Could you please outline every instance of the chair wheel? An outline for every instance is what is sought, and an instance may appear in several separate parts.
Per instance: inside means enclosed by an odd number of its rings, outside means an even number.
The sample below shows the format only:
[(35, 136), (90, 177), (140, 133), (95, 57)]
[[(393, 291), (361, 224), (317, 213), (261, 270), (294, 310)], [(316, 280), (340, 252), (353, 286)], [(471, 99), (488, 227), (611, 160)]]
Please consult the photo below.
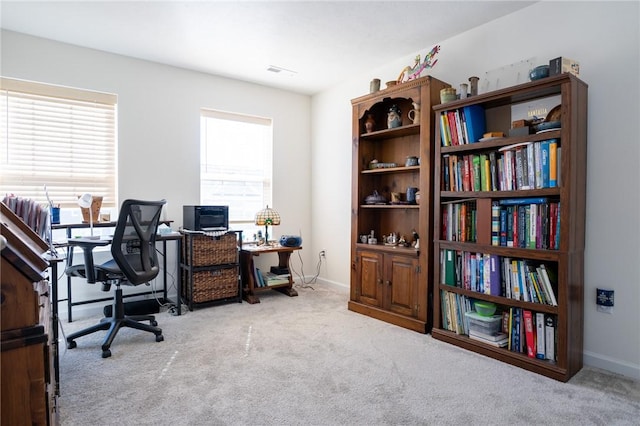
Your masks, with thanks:
[(156, 335), (156, 342), (160, 342), (164, 341), (164, 339), (163, 335)]
[(102, 353), (102, 358), (107, 358), (111, 356), (112, 355), (110, 350), (108, 348), (107, 350), (103, 350)]
[(150, 323), (150, 325), (155, 327), (156, 326), (158, 325), (157, 321), (153, 320), (151, 320)]
[(68, 341), (67, 343), (67, 347), (68, 349), (72, 349), (77, 347), (77, 343), (74, 341)]

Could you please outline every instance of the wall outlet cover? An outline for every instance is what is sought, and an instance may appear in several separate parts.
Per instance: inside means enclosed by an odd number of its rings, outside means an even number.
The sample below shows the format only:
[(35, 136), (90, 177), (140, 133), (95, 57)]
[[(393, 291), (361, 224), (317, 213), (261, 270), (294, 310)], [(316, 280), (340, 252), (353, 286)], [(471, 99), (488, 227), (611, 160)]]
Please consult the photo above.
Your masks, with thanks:
[(597, 289), (597, 295), (596, 304), (602, 306), (614, 307), (614, 290)]

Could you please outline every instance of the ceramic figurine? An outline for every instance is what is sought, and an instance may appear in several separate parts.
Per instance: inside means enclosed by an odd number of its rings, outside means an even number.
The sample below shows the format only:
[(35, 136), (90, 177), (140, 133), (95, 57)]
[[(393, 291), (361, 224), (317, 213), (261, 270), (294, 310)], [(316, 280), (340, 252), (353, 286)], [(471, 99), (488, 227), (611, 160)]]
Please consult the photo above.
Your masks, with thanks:
[(401, 111), (399, 107), (396, 105), (392, 105), (388, 113), (388, 120), (387, 124), (389, 129), (399, 127), (402, 125)]
[(365, 131), (368, 133), (372, 132), (375, 126), (375, 121), (372, 114), (368, 114), (366, 119), (365, 122)]
[(414, 124), (419, 124), (420, 122), (420, 104), (416, 102), (412, 102), (413, 109), (408, 112), (408, 117), (413, 123)]

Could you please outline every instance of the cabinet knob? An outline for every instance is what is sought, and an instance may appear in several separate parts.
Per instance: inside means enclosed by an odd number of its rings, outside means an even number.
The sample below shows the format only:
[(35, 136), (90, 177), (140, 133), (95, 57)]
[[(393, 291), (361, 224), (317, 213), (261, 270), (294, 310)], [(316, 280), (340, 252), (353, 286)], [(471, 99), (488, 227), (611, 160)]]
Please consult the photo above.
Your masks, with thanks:
[(391, 285), (391, 281), (389, 279), (388, 281), (387, 279), (386, 284), (390, 286)]

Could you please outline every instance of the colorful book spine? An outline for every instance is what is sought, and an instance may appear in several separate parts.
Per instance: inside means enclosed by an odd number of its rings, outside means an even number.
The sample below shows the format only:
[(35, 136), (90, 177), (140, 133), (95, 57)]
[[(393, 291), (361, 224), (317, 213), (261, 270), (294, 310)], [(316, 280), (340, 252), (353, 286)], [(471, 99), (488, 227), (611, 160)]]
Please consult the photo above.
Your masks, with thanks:
[(535, 342), (535, 338), (532, 312), (529, 310), (523, 310), (523, 317), (525, 338), (526, 346), (527, 356), (531, 358), (535, 358), (537, 349)]
[(558, 145), (556, 139), (554, 139), (549, 141), (549, 187), (557, 187), (557, 149)]
[(545, 359), (553, 361), (557, 360), (556, 359), (556, 352), (555, 348), (556, 340), (556, 323), (554, 315), (547, 314), (545, 317)]
[(491, 208), (491, 244), (494, 246), (500, 246), (500, 230), (501, 226), (500, 209), (499, 203), (493, 202)]
[(541, 359), (545, 359), (545, 317), (544, 313), (536, 313), (535, 321), (536, 331), (536, 358)]

